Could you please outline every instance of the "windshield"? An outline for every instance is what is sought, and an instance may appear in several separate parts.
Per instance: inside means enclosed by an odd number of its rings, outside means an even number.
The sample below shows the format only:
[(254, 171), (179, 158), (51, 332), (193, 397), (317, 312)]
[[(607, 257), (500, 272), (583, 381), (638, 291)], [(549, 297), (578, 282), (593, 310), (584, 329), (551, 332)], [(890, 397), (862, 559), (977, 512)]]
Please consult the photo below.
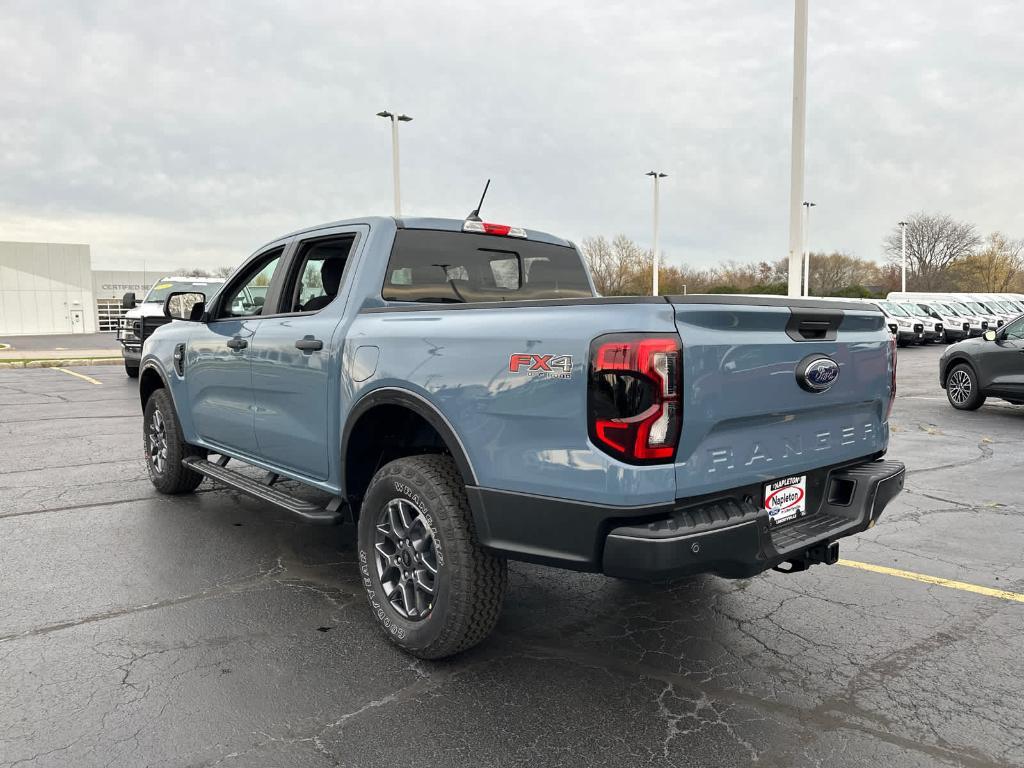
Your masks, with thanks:
[(985, 308), (976, 302), (964, 302), (964, 305), (970, 309), (974, 314), (987, 315), (991, 313)]
[(1008, 304), (1014, 311), (1019, 312), (1024, 311), (1024, 306), (1022, 306), (1020, 302), (1015, 300), (1007, 300), (1006, 304)]
[(930, 306), (941, 314), (953, 316), (960, 316), (963, 314), (956, 309), (955, 305), (949, 304), (941, 304), (937, 303)]
[(928, 317), (928, 313), (915, 304), (909, 303), (901, 303), (899, 306), (903, 308), (909, 315), (913, 316)]
[(960, 316), (966, 317), (974, 315), (974, 312), (969, 309), (968, 307), (961, 303), (950, 303), (950, 308)]
[(202, 282), (180, 281), (162, 281), (155, 284), (149, 292), (144, 301), (148, 303), (163, 303), (172, 292), (195, 292), (202, 293), (206, 298), (210, 298), (220, 287), (224, 281), (211, 282), (207, 281)]
[(894, 316), (907, 317), (908, 315), (905, 309), (900, 306), (887, 301), (881, 301), (877, 304), (886, 313)]

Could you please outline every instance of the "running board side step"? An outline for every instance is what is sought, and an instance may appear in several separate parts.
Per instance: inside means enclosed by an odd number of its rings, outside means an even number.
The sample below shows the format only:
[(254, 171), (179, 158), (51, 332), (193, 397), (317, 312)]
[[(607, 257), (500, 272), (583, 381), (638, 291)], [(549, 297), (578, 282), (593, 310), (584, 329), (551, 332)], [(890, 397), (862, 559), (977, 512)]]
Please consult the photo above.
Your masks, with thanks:
[(213, 463), (202, 458), (192, 456), (183, 459), (182, 463), (185, 467), (229, 488), (265, 502), (290, 513), (310, 523), (329, 525), (339, 524), (344, 520), (341, 497), (333, 498), (326, 508), (276, 489), (265, 482), (248, 477), (219, 463)]

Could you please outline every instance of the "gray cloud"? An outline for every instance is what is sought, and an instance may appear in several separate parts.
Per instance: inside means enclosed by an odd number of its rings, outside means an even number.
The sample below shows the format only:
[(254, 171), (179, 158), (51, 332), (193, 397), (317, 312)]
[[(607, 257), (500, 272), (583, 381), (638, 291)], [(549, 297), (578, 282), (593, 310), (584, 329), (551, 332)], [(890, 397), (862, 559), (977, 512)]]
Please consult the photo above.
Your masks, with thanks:
[[(663, 197), (663, 244), (671, 260), (704, 265), (727, 259), (781, 258), (787, 251), (792, 4), (729, 2), (574, 3), (257, 3), (5, 2), (0, 9), (0, 238), (90, 242), (97, 267), (233, 264), (279, 233), (324, 220), (391, 211), (390, 140), (387, 125), (373, 114), (383, 108), (403, 110), (416, 118), (402, 127), (403, 207), (408, 214), (462, 216), (472, 207), (485, 178), (494, 178), (486, 211), (491, 217), (572, 237), (623, 232), (645, 243), (650, 238), (650, 182), (642, 174), (653, 167), (670, 172)], [(1024, 236), (1024, 213), (1017, 201), (1024, 150), (1018, 137), (1024, 114), (1024, 55), (1015, 37), (1024, 19), (1018, 3), (906, 2), (811, 3), (806, 196), (816, 201), (811, 245), (877, 258), (886, 229), (911, 210), (936, 210)]]

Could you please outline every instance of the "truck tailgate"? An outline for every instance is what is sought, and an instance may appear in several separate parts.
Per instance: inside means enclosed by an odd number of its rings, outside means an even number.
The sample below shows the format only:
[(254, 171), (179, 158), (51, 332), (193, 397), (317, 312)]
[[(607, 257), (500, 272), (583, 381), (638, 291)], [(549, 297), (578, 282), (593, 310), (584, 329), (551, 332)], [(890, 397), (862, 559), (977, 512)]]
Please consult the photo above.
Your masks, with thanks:
[[(683, 347), (683, 425), (676, 461), (677, 493), (687, 497), (803, 474), (808, 471), (881, 453), (887, 444), (887, 413), (895, 359), (882, 314), (873, 308), (857, 304), (771, 297), (670, 297)], [(839, 365), (839, 375), (826, 391), (809, 391), (800, 385), (798, 367), (816, 355), (827, 355)]]

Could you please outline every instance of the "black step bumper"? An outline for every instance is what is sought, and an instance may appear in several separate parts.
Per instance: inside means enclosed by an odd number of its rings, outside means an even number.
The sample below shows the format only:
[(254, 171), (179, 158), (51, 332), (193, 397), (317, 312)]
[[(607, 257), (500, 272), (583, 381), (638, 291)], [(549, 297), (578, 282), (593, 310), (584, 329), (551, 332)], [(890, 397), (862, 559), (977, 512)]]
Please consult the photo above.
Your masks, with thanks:
[(608, 575), (647, 581), (669, 580), (689, 575), (708, 572), (729, 578), (745, 578), (788, 562), (800, 571), (807, 563), (821, 561), (816, 557), (822, 547), (872, 526), (887, 505), (903, 488), (905, 469), (902, 463), (894, 461), (874, 461), (830, 471), (823, 480), (815, 507), (799, 520), (771, 529), (759, 498), (749, 496), (721, 498), (694, 506), (682, 507), (664, 519), (613, 528), (606, 537), (601, 570)]

